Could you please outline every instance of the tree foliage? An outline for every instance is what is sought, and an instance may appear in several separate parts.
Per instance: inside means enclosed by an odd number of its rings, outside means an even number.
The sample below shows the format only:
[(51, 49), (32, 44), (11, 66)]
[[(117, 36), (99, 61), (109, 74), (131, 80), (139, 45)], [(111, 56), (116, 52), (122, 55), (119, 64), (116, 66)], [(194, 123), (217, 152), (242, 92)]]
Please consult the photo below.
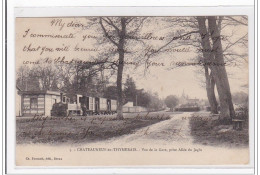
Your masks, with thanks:
[(233, 94), (232, 95), (233, 102), (236, 104), (247, 104), (248, 102), (248, 94), (244, 92), (240, 91), (242, 92), (237, 92)]
[(117, 97), (117, 87), (115, 86), (110, 86), (106, 87), (106, 88), (104, 92), (104, 98), (112, 99), (116, 99)]
[(126, 81), (124, 85), (125, 86), (124, 88), (125, 102), (130, 101), (134, 102), (135, 107), (137, 105), (136, 102), (137, 91), (135, 83), (133, 79), (133, 78), (128, 75)]
[(179, 100), (178, 99), (177, 97), (173, 95), (170, 95), (166, 97), (165, 102), (166, 106), (170, 108), (171, 111), (173, 111), (173, 108), (178, 105)]

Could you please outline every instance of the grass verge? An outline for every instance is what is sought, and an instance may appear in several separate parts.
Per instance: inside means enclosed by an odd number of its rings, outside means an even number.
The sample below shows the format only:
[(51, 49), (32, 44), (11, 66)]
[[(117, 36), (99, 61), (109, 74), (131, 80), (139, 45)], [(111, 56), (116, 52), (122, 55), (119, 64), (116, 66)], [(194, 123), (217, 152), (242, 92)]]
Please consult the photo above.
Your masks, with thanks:
[(234, 147), (248, 147), (249, 140), (248, 125), (247, 123), (244, 123), (243, 130), (239, 131), (233, 129), (232, 125), (222, 125), (220, 121), (214, 117), (210, 117), (210, 115), (209, 114), (205, 115), (201, 114), (196, 114), (196, 115), (190, 118), (191, 134), (194, 138), (194, 142), (197, 143), (205, 145), (217, 146)]
[(110, 138), (132, 133), (137, 129), (151, 125), (161, 121), (169, 119), (170, 113), (153, 113), (129, 114), (125, 114), (125, 120), (116, 120), (115, 116), (94, 116), (82, 117), (78, 116), (72, 117), (45, 117), (23, 118), (17, 118), (16, 123), (16, 140), (17, 144), (40, 143), (56, 144), (67, 143), (87, 143), (96, 141), (105, 140)]

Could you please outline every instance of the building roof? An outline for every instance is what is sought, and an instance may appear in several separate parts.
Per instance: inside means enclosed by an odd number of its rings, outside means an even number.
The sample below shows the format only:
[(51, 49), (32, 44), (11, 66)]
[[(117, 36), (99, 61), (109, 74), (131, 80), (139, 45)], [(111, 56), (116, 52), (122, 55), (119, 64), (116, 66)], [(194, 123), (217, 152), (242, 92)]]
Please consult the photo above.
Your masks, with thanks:
[(41, 95), (39, 94), (46, 95), (60, 95), (60, 92), (58, 91), (54, 91), (44, 90), (41, 90), (37, 91), (19, 91), (18, 94), (23, 95)]

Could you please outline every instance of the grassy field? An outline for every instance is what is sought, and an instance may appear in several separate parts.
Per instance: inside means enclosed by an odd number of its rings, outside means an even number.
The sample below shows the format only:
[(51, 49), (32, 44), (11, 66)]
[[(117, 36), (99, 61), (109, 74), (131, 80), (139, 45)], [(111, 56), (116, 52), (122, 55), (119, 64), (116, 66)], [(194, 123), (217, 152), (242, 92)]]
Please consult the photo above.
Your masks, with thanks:
[(210, 116), (209, 113), (205, 114), (196, 113), (194, 116), (190, 118), (191, 134), (194, 138), (194, 142), (197, 143), (205, 145), (219, 146), (232, 147), (230, 148), (237, 147), (247, 147), (249, 142), (248, 123), (246, 122), (244, 123), (243, 130), (239, 131), (233, 129), (232, 125), (222, 125), (218, 119), (218, 118)]
[(124, 114), (125, 120), (116, 120), (115, 115), (111, 116), (90, 116), (84, 117), (80, 116), (68, 117), (45, 117), (23, 118), (21, 117), (16, 119), (16, 140), (17, 144), (32, 143), (46, 143), (50, 144), (71, 143), (85, 143), (108, 139), (110, 138), (132, 133), (137, 129), (168, 119), (171, 113), (167, 112), (155, 112), (151, 113), (129, 114)]

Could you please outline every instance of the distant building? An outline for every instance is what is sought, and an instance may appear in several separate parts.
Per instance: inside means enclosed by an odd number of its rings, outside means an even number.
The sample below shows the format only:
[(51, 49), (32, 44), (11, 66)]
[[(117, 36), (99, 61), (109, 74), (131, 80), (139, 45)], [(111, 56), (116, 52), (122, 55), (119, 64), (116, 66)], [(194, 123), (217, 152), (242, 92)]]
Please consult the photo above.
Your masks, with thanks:
[[(41, 115), (50, 116), (51, 114), (51, 110), (54, 103), (59, 103), (61, 100), (61, 96), (60, 92), (54, 91), (45, 91), (39, 90), (41, 91), (18, 91), (19, 96), (20, 94), (21, 108), (21, 116), (28, 116)], [(16, 101), (19, 101), (19, 99), (16, 99)]]
[(135, 106), (134, 107), (133, 102), (130, 101), (128, 102), (124, 105), (123, 106), (123, 112), (127, 113), (142, 112), (147, 112), (147, 109), (144, 107), (139, 106)]
[(185, 96), (184, 89), (182, 95), (179, 100), (179, 105), (185, 105), (190, 104), (188, 105), (194, 106), (198, 105), (200, 100), (196, 98), (192, 99), (188, 97), (190, 96), (186, 95)]

